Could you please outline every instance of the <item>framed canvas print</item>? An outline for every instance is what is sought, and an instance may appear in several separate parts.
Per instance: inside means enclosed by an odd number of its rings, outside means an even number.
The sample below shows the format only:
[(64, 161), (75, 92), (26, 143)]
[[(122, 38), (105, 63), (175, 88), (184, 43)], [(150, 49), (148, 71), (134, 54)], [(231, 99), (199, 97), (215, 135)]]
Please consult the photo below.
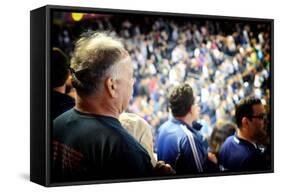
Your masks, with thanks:
[(273, 137), (274, 133), (273, 116), (273, 79), (274, 21), (270, 19), (155, 12), (47, 5), (31, 11), (30, 17), (31, 21), (30, 35), (31, 43), (31, 117), (30, 140), (30, 181), (46, 186), (53, 186), (100, 183), (140, 181), (243, 174), (266, 173), (273, 173)]

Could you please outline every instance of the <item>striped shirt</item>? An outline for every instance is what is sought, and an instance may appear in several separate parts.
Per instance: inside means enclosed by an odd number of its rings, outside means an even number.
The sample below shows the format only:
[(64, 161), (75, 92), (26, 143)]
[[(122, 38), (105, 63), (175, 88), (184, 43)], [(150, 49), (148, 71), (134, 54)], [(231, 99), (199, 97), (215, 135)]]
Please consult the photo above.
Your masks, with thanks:
[(157, 150), (158, 160), (162, 160), (169, 164), (176, 170), (177, 174), (181, 174), (198, 173), (204, 172), (206, 168), (207, 155), (207, 151), (204, 145), (203, 138), (199, 131), (193, 128), (185, 123), (174, 118), (172, 118), (164, 123), (159, 129), (159, 133), (157, 141)]

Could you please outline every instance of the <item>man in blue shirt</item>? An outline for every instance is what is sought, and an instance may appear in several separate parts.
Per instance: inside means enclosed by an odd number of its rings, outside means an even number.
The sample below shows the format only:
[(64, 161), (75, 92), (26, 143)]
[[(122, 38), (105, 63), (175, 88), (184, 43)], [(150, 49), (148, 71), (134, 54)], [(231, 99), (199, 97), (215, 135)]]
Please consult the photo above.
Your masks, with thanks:
[(264, 149), (258, 146), (258, 141), (266, 136), (265, 121), (266, 115), (264, 106), (262, 104), (260, 99), (250, 97), (242, 100), (236, 107), (235, 117), (238, 128), (236, 134), (227, 138), (221, 149), (219, 153), (219, 163), (222, 169), (232, 171), (241, 171), (262, 170), (266, 169), (267, 165), (265, 160)]
[(195, 100), (192, 88), (186, 83), (174, 88), (171, 93), (169, 97), (169, 102), (171, 110), (173, 117), (160, 126), (159, 133), (157, 143), (157, 150), (158, 160), (162, 160), (169, 164), (176, 170), (177, 174), (199, 173), (204, 171), (206, 167), (205, 166), (207, 159), (207, 151), (205, 147), (202, 135), (192, 126), (192, 122), (199, 118), (200, 110), (199, 106), (195, 102)]

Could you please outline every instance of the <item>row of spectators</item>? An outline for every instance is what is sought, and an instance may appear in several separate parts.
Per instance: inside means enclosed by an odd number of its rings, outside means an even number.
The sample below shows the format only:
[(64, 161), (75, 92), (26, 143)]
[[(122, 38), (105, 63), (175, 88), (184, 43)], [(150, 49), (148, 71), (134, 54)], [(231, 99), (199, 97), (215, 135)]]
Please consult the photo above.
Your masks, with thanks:
[(67, 14), (55, 16), (54, 21), (52, 40), (53, 46), (59, 47), (71, 57), (73, 49), (73, 43), (83, 31), (92, 30), (109, 30), (113, 36), (121, 38), (132, 59), (134, 70), (135, 83), (133, 96), (129, 104), (128, 112), (136, 113), (142, 117), (152, 126), (154, 136), (156, 137), (159, 126), (169, 118), (169, 112), (167, 94), (173, 87), (187, 81), (194, 91), (200, 104), (201, 112), (200, 123), (204, 126), (201, 130), (204, 136), (209, 138), (215, 126), (220, 126), (226, 122), (233, 122), (234, 108), (238, 101), (247, 96), (254, 96), (261, 99), (262, 103), (269, 106), (270, 86), (270, 42), (270, 26), (266, 24), (246, 23), (236, 21), (210, 20), (174, 17), (144, 16), (136, 15), (130, 18), (121, 15), (115, 16), (106, 15), (95, 19), (87, 19), (74, 23), (62, 20)]

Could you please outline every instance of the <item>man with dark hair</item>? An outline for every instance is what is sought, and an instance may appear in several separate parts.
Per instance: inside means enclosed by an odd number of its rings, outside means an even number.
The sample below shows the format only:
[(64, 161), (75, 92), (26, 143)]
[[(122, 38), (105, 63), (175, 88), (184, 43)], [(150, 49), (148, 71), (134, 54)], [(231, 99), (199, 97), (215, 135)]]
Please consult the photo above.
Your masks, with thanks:
[(205, 166), (207, 159), (207, 151), (204, 145), (203, 136), (199, 132), (193, 125), (194, 121), (198, 120), (200, 112), (199, 106), (195, 103), (195, 99), (192, 88), (186, 82), (174, 88), (169, 96), (169, 101), (170, 107), (173, 117), (160, 126), (158, 138), (157, 143), (157, 150), (158, 160), (162, 160), (169, 164), (176, 170), (177, 174), (199, 173), (204, 171), (206, 167)]
[(224, 144), (223, 144), (219, 153), (219, 163), (222, 168), (226, 170), (235, 171), (264, 170), (267, 166), (265, 160), (264, 149), (259, 148), (258, 144), (258, 140), (266, 136), (265, 121), (266, 116), (265, 109), (260, 100), (252, 97), (248, 97), (240, 101), (240, 102), (236, 107), (235, 117), (238, 128), (236, 133), (232, 136), (228, 137)]
[[(123, 128), (118, 119), (119, 115), (127, 108), (132, 92), (134, 80), (133, 79), (133, 69), (130, 57), (128, 53), (120, 41), (104, 33), (88, 33), (86, 36), (82, 36), (76, 43), (75, 48), (71, 62), (71, 66), (73, 70), (73, 85), (77, 92), (77, 98), (75, 107), (61, 115), (54, 120), (53, 140), (52, 142), (53, 146), (52, 179), (56, 182), (80, 181), (106, 179), (138, 178), (148, 176), (153, 176), (154, 173), (150, 158), (146, 150)], [(157, 167), (161, 167), (168, 168), (162, 161)]]
[(69, 67), (69, 62), (68, 58), (63, 52), (63, 51), (58, 48), (53, 47), (51, 55), (51, 85), (52, 89), (51, 96), (51, 119), (53, 120), (58, 116), (68, 110), (74, 107), (75, 103), (75, 100), (71, 97), (69, 96), (65, 93), (66, 89), (66, 82), (70, 74)]

